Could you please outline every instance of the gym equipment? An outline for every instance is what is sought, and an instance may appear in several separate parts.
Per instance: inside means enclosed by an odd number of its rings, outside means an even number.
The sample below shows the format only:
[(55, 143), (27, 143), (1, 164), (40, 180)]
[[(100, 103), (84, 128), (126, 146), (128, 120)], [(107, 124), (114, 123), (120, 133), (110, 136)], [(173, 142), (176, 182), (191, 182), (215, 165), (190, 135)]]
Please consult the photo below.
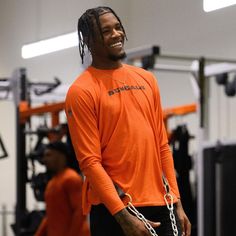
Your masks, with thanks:
[(227, 73), (223, 73), (221, 74), (220, 74), (216, 76), (216, 80), (217, 84), (222, 85), (223, 85), (227, 84), (228, 80), (228, 74)]
[[(46, 113), (51, 113), (51, 118), (52, 126), (54, 127), (59, 124), (59, 112), (64, 109), (64, 103), (46, 105), (39, 107), (31, 108), (32, 100), (32, 93), (36, 96), (42, 96), (45, 94), (50, 93), (54, 90), (61, 84), (59, 79), (55, 78), (55, 83), (49, 83), (44, 82), (36, 83), (32, 83), (28, 80), (25, 67), (14, 70), (12, 77), (6, 78), (0, 80), (0, 93), (5, 95), (0, 97), (5, 100), (13, 100), (14, 102), (16, 113), (16, 185), (16, 198), (15, 219), (15, 223), (11, 226), (16, 235), (32, 235), (32, 229), (35, 229), (35, 223), (31, 224), (28, 220), (33, 220), (38, 217), (34, 217), (35, 214), (28, 212), (26, 205), (26, 184), (31, 181), (33, 186), (36, 199), (42, 200), (42, 187), (39, 183), (39, 181), (34, 172), (34, 161), (33, 159), (34, 155), (30, 155), (33, 168), (32, 178), (29, 178), (27, 171), (28, 169), (28, 158), (26, 154), (26, 145), (27, 123), (30, 128), (30, 118), (32, 115)], [(62, 136), (60, 135), (49, 131), (48, 136), (51, 140)], [(41, 139), (42, 133), (40, 129), (39, 135)]]
[[(204, 189), (204, 183), (203, 174), (205, 166), (203, 155), (203, 146), (205, 142), (209, 136), (209, 105), (208, 101), (209, 97), (209, 80), (215, 76), (225, 73), (236, 73), (236, 60), (217, 58), (193, 57), (180, 56), (172, 55), (163, 55), (161, 54), (156, 56), (158, 62), (154, 64), (152, 70), (160, 71), (184, 73), (188, 73), (192, 75), (195, 79), (195, 85), (198, 102), (197, 107), (197, 113), (199, 116), (199, 133), (197, 138), (199, 143), (199, 152), (197, 160), (197, 196), (197, 236), (209, 236), (211, 235), (204, 231), (206, 227), (208, 227), (210, 223), (204, 216), (204, 205), (206, 204), (204, 196), (206, 189)], [(235, 85), (233, 81), (230, 85), (227, 85), (227, 93), (233, 97)], [(166, 64), (160, 64), (159, 59), (164, 60), (171, 61)], [(181, 62), (181, 65), (174, 64), (173, 61)], [(231, 233), (227, 234), (222, 234), (218, 236), (231, 235), (235, 235)], [(192, 63), (190, 66), (185, 64), (185, 62)], [(138, 63), (134, 64), (137, 65), (142, 66), (142, 63)], [(235, 222), (235, 216), (234, 219)]]
[(233, 80), (229, 82), (229, 80), (225, 85), (225, 91), (226, 95), (230, 97), (235, 96), (236, 92), (236, 75)]
[(215, 236), (236, 235), (235, 214), (236, 208), (236, 204), (234, 204), (234, 197), (236, 193), (236, 170), (235, 172), (236, 160), (235, 156), (236, 148), (236, 143), (221, 143), (219, 142), (214, 144), (212, 143), (205, 143), (203, 147), (203, 159), (202, 157), (203, 165), (203, 207), (202, 209), (203, 213), (202, 217), (204, 222), (208, 224), (204, 224), (203, 231), (203, 235), (211, 236)]
[(185, 212), (189, 218), (193, 226), (196, 222), (195, 218), (196, 210), (194, 204), (194, 200), (191, 187), (189, 175), (191, 170), (193, 166), (193, 162), (192, 158), (189, 154), (189, 142), (193, 137), (194, 136), (190, 135), (186, 124), (181, 124), (183, 125), (179, 125), (172, 131), (170, 139), (170, 145), (172, 148), (174, 163), (175, 169), (177, 173), (177, 180), (181, 198), (181, 202), (185, 211)]

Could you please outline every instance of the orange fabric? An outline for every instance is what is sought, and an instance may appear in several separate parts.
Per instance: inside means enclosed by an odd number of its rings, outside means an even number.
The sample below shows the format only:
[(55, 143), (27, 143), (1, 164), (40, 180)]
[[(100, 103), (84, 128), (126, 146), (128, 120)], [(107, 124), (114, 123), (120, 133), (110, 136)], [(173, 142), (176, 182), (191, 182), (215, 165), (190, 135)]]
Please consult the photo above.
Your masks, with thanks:
[(46, 208), (46, 216), (43, 220), (38, 229), (35, 236), (81, 236), (90, 236), (89, 229), (86, 217), (82, 213), (82, 196), (81, 192), (82, 186), (82, 179), (74, 170), (67, 168), (61, 173), (53, 177), (49, 182), (46, 188), (45, 194)]
[(72, 84), (67, 94), (66, 101), (66, 112), (71, 136), (73, 144), (81, 169), (86, 177), (86, 184), (83, 190), (84, 197), (83, 202), (84, 211), (88, 212), (91, 204), (104, 203), (112, 215), (125, 207), (121, 201), (115, 189), (114, 184), (120, 186), (123, 190), (131, 195), (135, 206), (154, 206), (165, 205), (163, 196), (164, 192), (162, 181), (162, 173), (164, 172), (167, 177), (176, 201), (179, 197), (179, 193), (176, 180), (171, 152), (168, 143), (163, 118), (159, 92), (155, 77), (149, 72), (142, 69), (124, 64), (122, 67), (114, 70), (101, 70), (90, 67)]

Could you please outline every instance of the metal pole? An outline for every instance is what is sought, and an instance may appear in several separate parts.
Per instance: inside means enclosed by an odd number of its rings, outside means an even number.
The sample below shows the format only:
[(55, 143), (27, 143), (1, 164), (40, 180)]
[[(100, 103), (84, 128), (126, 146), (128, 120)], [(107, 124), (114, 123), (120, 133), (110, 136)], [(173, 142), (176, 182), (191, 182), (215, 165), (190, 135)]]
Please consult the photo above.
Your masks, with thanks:
[[(161, 59), (171, 60), (188, 61), (194, 61), (199, 59), (199, 57), (189, 56), (173, 55), (163, 54), (157, 55), (157, 57)], [(204, 59), (206, 63), (231, 63), (235, 64), (236, 62), (236, 60), (235, 59), (219, 58), (213, 58), (207, 57), (207, 58), (205, 57)]]
[(205, 67), (205, 59), (200, 57), (199, 62), (198, 80), (200, 92), (199, 103), (199, 144), (198, 142), (199, 148), (198, 147), (199, 152), (197, 162), (197, 177), (198, 181), (197, 192), (197, 218), (198, 232), (198, 236), (204, 236), (204, 181), (203, 160), (203, 142), (205, 139), (205, 129), (204, 131), (205, 125), (205, 73), (204, 71)]
[(14, 91), (14, 96), (16, 108), (16, 208), (15, 221), (16, 236), (21, 235), (21, 220), (26, 211), (26, 194), (27, 172), (27, 160), (25, 156), (25, 147), (26, 143), (24, 131), (25, 129), (25, 124), (20, 124), (20, 102), (27, 99), (27, 87), (26, 70), (22, 68), (17, 70), (16, 70), (14, 75), (13, 82), (17, 86), (13, 87)]
[[(199, 59), (199, 56), (190, 56), (182, 55), (166, 54), (162, 54), (159, 46), (157, 45), (147, 45), (139, 47), (138, 47), (131, 49), (126, 50), (126, 54), (127, 56), (125, 60), (124, 59), (125, 62), (129, 61), (130, 62), (134, 60), (142, 58), (146, 56), (150, 56), (153, 55), (158, 59), (169, 60), (188, 61), (194, 61)], [(205, 59), (204, 59), (206, 63), (233, 63), (235, 64), (236, 63), (236, 59), (221, 58), (205, 57)]]
[(205, 124), (204, 125), (204, 120), (205, 112), (204, 114), (205, 108), (205, 98), (204, 94), (205, 88), (205, 79), (204, 70), (205, 60), (204, 58), (200, 58), (199, 61), (199, 80), (200, 96), (200, 102), (199, 100), (200, 104), (200, 128), (204, 128)]

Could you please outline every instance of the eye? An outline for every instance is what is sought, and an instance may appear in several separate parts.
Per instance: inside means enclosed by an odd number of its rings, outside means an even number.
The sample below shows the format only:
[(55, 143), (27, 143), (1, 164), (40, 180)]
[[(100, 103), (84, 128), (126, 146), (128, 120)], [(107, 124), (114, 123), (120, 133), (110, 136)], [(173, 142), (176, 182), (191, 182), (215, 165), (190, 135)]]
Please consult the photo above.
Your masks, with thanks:
[(107, 34), (111, 31), (108, 29), (103, 29), (102, 32), (102, 34)]
[(116, 28), (116, 30), (122, 31), (122, 29), (121, 25), (117, 25)]
[(123, 31), (122, 26), (121, 28), (121, 24), (117, 23), (119, 24), (116, 24), (115, 29), (118, 31)]

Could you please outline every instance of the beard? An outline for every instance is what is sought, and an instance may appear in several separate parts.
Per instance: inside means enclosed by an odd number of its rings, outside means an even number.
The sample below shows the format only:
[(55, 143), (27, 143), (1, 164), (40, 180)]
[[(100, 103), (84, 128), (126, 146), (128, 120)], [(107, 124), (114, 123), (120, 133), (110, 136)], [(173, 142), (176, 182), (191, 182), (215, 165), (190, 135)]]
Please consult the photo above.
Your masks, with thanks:
[(111, 54), (107, 55), (109, 56), (109, 60), (110, 59), (113, 61), (118, 61), (123, 59), (126, 58), (126, 53), (124, 52), (118, 55)]

